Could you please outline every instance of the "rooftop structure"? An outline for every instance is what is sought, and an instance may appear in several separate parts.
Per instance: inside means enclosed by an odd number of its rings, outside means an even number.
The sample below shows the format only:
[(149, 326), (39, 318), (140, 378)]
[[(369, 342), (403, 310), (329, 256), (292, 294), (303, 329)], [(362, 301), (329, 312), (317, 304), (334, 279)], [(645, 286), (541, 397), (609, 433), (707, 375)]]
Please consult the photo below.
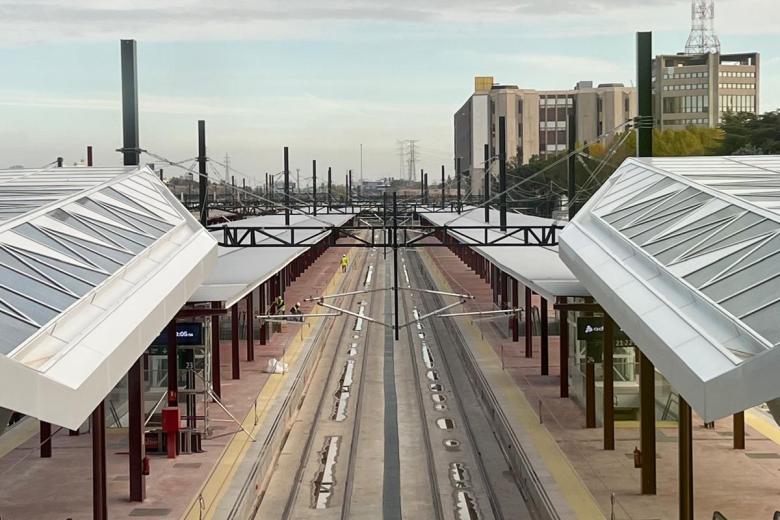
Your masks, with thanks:
[(68, 168), (0, 171), (0, 329), (0, 378), (9, 387), (21, 390), (0, 392), (0, 406), (71, 428), (78, 427), (134, 363), (201, 282), (216, 259), (216, 242), (196, 221), (148, 168), (127, 167), (123, 168)]
[(780, 390), (775, 383), (780, 360), (780, 328), (778, 324), (780, 263), (780, 160), (777, 156), (654, 158), (628, 159), (593, 197), (561, 234), (560, 253), (564, 262), (669, 381), (706, 421), (719, 418), (780, 397)]

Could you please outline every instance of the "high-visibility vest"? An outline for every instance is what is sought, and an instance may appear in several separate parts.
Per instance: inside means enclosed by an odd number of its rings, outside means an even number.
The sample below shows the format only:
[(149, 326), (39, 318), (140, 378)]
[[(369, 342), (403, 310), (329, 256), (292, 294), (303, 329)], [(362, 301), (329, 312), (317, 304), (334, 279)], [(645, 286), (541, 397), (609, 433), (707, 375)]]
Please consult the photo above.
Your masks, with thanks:
[(341, 266), (347, 266), (348, 264), (348, 258), (345, 256), (344, 255), (341, 259)]

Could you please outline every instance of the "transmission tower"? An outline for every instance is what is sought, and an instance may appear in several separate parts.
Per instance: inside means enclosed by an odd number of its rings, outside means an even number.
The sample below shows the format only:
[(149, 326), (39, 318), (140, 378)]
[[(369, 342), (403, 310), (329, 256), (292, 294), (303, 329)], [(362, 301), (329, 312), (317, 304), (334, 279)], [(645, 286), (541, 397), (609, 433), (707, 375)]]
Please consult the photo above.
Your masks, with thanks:
[(686, 44), (685, 50), (686, 54), (720, 53), (720, 42), (715, 32), (714, 25), (715, 7), (714, 0), (692, 0), (691, 5), (691, 31)]
[(416, 144), (419, 140), (407, 140), (408, 150), (408, 180), (412, 181), (416, 181)]

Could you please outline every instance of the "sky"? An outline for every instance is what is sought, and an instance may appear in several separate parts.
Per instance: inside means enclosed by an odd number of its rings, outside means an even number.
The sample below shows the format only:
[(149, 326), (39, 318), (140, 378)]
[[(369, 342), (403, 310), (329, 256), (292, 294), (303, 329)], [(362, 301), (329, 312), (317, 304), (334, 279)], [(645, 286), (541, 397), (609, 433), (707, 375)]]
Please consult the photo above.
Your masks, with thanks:
[[(238, 184), (244, 175), (250, 185), (282, 170), (282, 148), (289, 145), (291, 170), (300, 169), (302, 184), (310, 174), (312, 160), (316, 158), (320, 175), (331, 165), (337, 181), (351, 168), (359, 178), (362, 143), (364, 179), (399, 175), (398, 140), (417, 139), (421, 167), (428, 171), (452, 170), (453, 115), (471, 94), (475, 75), (493, 75), (497, 82), (539, 89), (567, 89), (580, 80), (634, 84), (635, 31), (653, 30), (655, 54), (682, 52), (691, 25), (689, 0), (393, 0), (289, 0), (283, 1), (129, 0), (0, 0), (0, 166), (39, 167), (62, 155), (68, 164), (84, 160), (86, 145), (93, 145), (96, 165), (121, 165), (121, 139), (119, 39), (137, 39), (141, 148), (176, 162), (197, 156), (197, 119), (205, 119), (209, 157), (223, 163), (227, 153)], [(724, 52), (761, 52), (761, 111), (780, 109), (780, 3), (776, 0), (716, 0), (716, 27)], [(166, 167), (166, 174), (182, 171)]]

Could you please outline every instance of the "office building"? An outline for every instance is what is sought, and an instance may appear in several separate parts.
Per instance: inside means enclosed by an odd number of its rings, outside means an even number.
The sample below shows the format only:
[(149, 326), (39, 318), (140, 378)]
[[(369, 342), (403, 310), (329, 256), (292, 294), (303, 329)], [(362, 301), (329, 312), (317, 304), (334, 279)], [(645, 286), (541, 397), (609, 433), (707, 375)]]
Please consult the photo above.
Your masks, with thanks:
[(726, 111), (759, 113), (759, 53), (723, 54), (710, 52), (699, 54), (660, 55), (655, 58), (653, 69), (655, 126), (661, 129), (680, 129), (691, 125), (717, 127)]
[[(531, 89), (522, 89), (515, 85), (500, 85), (495, 83), (493, 77), (475, 77), (474, 92), (454, 116), (454, 133), (455, 157), (461, 157), (461, 171), (470, 178), (471, 193), (483, 193), (484, 176), (484, 146), (488, 144), (491, 157), (498, 151), (497, 135), (499, 117), (506, 117), (507, 161), (526, 164), (535, 156), (544, 157), (567, 150), (568, 114), (574, 113), (576, 120), (576, 142), (591, 143), (603, 140), (605, 136), (636, 116), (636, 89), (617, 83), (594, 85), (589, 81), (580, 81), (573, 89), (543, 91)], [(493, 164), (491, 172), (497, 175), (497, 164)]]

